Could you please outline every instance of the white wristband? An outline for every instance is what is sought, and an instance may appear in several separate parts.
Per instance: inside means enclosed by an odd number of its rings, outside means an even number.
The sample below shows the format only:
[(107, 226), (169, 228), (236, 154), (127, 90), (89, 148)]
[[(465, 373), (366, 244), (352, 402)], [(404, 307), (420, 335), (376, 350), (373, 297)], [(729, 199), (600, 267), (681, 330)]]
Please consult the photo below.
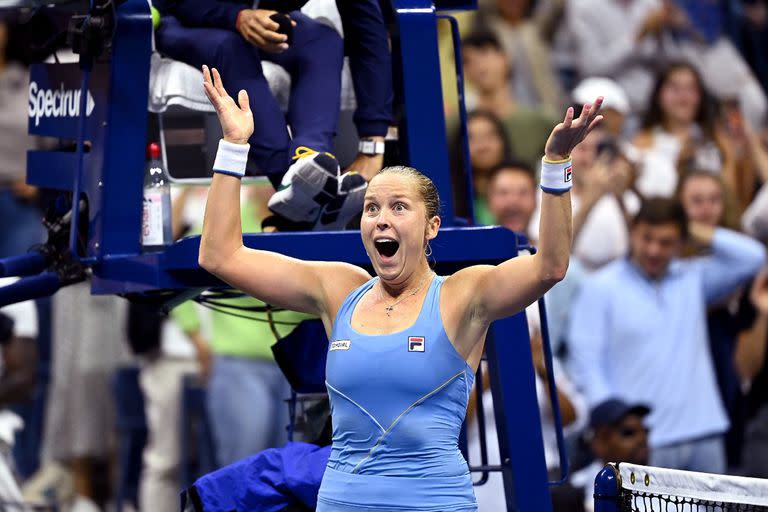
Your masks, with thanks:
[(250, 144), (237, 144), (228, 142), (223, 139), (219, 141), (218, 149), (213, 167), (213, 172), (230, 175), (241, 179), (245, 174)]
[(563, 193), (571, 189), (572, 185), (572, 160), (570, 159), (554, 162), (550, 162), (542, 158), (540, 185), (541, 189), (545, 192), (557, 194)]

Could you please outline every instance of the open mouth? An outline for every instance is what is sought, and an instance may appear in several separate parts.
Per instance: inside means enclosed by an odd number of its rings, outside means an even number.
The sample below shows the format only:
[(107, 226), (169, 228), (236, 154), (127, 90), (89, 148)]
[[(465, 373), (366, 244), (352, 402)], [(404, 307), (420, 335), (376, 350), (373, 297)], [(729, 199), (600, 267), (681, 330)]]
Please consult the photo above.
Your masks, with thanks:
[(378, 252), (381, 256), (388, 257), (394, 256), (397, 251), (399, 247), (399, 242), (391, 239), (379, 239), (374, 242), (375, 247)]

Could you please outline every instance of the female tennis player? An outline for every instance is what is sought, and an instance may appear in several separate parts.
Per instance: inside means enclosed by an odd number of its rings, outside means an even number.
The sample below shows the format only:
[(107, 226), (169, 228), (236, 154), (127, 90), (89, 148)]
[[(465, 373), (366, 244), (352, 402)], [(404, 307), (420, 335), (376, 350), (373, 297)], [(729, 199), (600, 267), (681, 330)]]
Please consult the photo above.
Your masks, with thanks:
[(539, 250), (536, 255), (516, 257), (496, 266), (471, 266), (448, 276), (436, 276), (428, 266), (429, 241), (437, 236), (440, 225), (438, 192), (430, 179), (410, 167), (386, 167), (367, 184), (360, 233), (376, 275), (348, 263), (303, 261), (272, 252), (250, 249), (243, 246), (239, 203), (240, 177), (244, 175), (253, 120), (246, 91), (239, 91), (238, 104), (228, 95), (217, 71), (203, 67), (205, 92), (219, 115), (224, 137), (219, 146), (205, 214), (199, 257), (200, 265), (232, 286), (278, 307), (319, 315), (330, 338), (326, 377), (332, 407), (333, 447), (318, 497), (318, 512), (403, 511), (477, 511), (467, 464), (458, 448), (458, 437), (474, 375), (482, 353), (486, 332), (491, 322), (522, 310), (565, 276), (571, 247), (570, 152), (603, 117), (597, 114), (603, 98), (585, 106), (577, 120), (571, 107), (549, 137), (542, 166), (542, 200)]

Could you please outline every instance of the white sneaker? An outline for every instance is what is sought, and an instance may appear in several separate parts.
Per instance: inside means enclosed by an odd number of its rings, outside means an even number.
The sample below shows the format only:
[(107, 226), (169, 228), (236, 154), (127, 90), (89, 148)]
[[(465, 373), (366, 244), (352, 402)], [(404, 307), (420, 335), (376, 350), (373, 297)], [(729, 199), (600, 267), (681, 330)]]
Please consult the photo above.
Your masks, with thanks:
[(315, 229), (320, 230), (343, 230), (356, 215), (361, 213), (364, 201), (365, 192), (367, 188), (368, 183), (363, 176), (354, 171), (350, 171), (340, 176), (338, 183), (338, 194), (324, 209), (321, 214)]
[(323, 208), (333, 200), (338, 194), (339, 165), (336, 159), (328, 153), (321, 153), (311, 152), (296, 160), (290, 167), (281, 181), (281, 185), (268, 202), (269, 209), (276, 214), (295, 222), (316, 222)]

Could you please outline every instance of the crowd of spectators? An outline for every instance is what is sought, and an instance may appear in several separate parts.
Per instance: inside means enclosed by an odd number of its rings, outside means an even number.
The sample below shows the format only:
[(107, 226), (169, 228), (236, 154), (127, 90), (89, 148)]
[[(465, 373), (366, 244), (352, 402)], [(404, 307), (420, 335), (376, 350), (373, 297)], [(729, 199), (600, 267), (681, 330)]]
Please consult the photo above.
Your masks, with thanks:
[[(570, 488), (553, 493), (557, 511), (590, 508), (590, 484), (603, 461), (622, 460), (690, 470), (768, 477), (765, 468), (766, 445), (760, 436), (765, 430), (766, 337), (764, 327), (766, 289), (764, 233), (756, 219), (767, 215), (762, 198), (768, 152), (768, 120), (765, 107), (766, 83), (760, 71), (767, 57), (754, 47), (756, 34), (766, 34), (766, 3), (632, 0), (608, 1), (573, 0), (566, 2), (486, 2), (476, 19), (467, 21), (463, 48), (476, 219), (504, 225), (535, 240), (537, 232), (536, 192), (526, 153), (514, 151), (521, 135), (528, 149), (542, 145), (547, 133), (537, 135), (535, 122), (522, 134), (509, 121), (518, 112), (538, 112), (543, 120), (552, 109), (538, 92), (531, 48), (547, 48), (545, 63), (557, 78), (550, 89), (562, 91), (556, 107), (579, 107), (598, 94), (605, 96), (603, 125), (574, 150), (574, 239), (571, 266), (565, 280), (547, 294), (550, 331), (562, 367), (556, 377), (571, 396), (559, 399), (564, 410), (583, 400), (587, 409), (575, 422), (573, 461), (577, 468), (586, 461), (578, 453), (589, 452), (595, 461), (573, 474)], [(494, 510), (493, 492), (478, 491), (482, 510)], [(537, 26), (555, 17), (554, 30), (531, 30)], [(539, 402), (546, 431), (548, 404)], [(529, 326), (537, 324), (529, 310)]]
[[(621, 460), (676, 468), (768, 478), (768, 278), (765, 255), (768, 230), (768, 4), (765, 0), (481, 0), (478, 13), (461, 15), (470, 169), (464, 167), (458, 115), (447, 100), (445, 110), (455, 196), (463, 196), (471, 169), (476, 223), (502, 225), (536, 241), (538, 232), (538, 169), (546, 138), (568, 105), (578, 108), (602, 94), (604, 122), (573, 152), (573, 256), (566, 278), (546, 295), (559, 399), (576, 469), (567, 488), (552, 492), (557, 511), (590, 509), (590, 484), (604, 461)], [(114, 501), (109, 474), (116, 463), (115, 404), (109, 391), (117, 368), (139, 366), (148, 433), (136, 506), (141, 510), (176, 510), (182, 478), (182, 450), (178, 438), (182, 395), (191, 375), (196, 386), (206, 388), (215, 468), (285, 442), (287, 382), (274, 361), (270, 346), (305, 317), (242, 298), (225, 299), (237, 307), (260, 311), (258, 324), (186, 303), (163, 321), (118, 298), (90, 297), (87, 283), (59, 291), (34, 327), (22, 308), (3, 312), (4, 326), (0, 399), (3, 406), (30, 399), (29, 365), (47, 365), (52, 376), (36, 384), (47, 389), (47, 407), (39, 445), (40, 464), (18, 464), (26, 499), (39, 500), (53, 497), (77, 512), (101, 509)], [(26, 137), (27, 74), (13, 42), (13, 23), (0, 24), (0, 258), (17, 254), (42, 241), (39, 192), (24, 184), (24, 150), (33, 144)], [(548, 467), (556, 475), (558, 462), (537, 311), (527, 310)], [(174, 190), (174, 236), (199, 232), (206, 189)], [(256, 185), (243, 194), (243, 230), (259, 232), (273, 189)], [(227, 48), (255, 45), (268, 53), (282, 43), (249, 33), (226, 6), (216, 30), (232, 25)], [(496, 512), (504, 501), (499, 475), (477, 490), (481, 512)], [(356, 86), (374, 81), (386, 110), (391, 99), (379, 76), (364, 78), (372, 61), (362, 48), (357, 50)], [(377, 122), (369, 134), (379, 143), (387, 130), (380, 110), (362, 110), (356, 119), (361, 130), (369, 117)], [(281, 131), (279, 175), (284, 174), (296, 145)], [(137, 353), (134, 337), (145, 336), (150, 323), (158, 343)], [(382, 164), (381, 155), (360, 156), (366, 178)], [(37, 334), (50, 337), (51, 352), (27, 350)], [(473, 407), (469, 409), (470, 455), (478, 449)], [(216, 51), (190, 33), (184, 33), (199, 54)], [(12, 446), (0, 427), (0, 457)], [(494, 437), (493, 408), (485, 408), (491, 441)], [(313, 101), (310, 87), (303, 89), (301, 102)], [(170, 48), (184, 41), (160, 38)], [(4, 408), (0, 421), (11, 421)], [(281, 63), (274, 53), (265, 59)]]

